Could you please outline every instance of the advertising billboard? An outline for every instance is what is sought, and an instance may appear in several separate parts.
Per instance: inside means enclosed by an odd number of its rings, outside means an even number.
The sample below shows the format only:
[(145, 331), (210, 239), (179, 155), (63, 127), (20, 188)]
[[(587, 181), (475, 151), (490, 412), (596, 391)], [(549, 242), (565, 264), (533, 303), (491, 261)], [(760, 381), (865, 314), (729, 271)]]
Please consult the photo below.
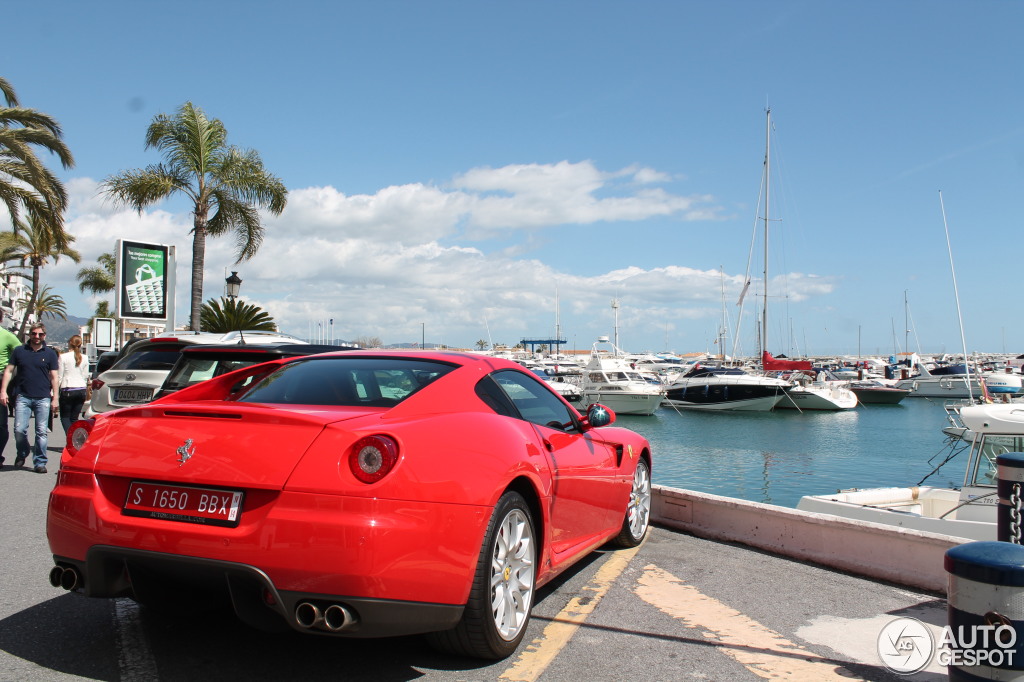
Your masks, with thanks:
[(121, 319), (138, 320), (154, 323), (173, 324), (174, 260), (174, 246), (118, 240), (116, 273), (117, 277), (116, 316)]
[(93, 344), (98, 350), (105, 351), (109, 351), (115, 349), (115, 320), (110, 318), (93, 318)]

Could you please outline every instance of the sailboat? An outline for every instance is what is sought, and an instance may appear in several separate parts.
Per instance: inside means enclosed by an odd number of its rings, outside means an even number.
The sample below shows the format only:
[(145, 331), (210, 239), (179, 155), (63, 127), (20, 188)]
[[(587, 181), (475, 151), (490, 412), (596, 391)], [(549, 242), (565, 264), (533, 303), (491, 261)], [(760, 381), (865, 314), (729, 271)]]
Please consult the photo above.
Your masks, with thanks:
[(849, 388), (847, 382), (829, 380), (826, 374), (814, 370), (810, 361), (777, 360), (767, 351), (768, 313), (768, 261), (769, 227), (771, 111), (769, 107), (766, 112), (766, 146), (764, 166), (764, 215), (763, 219), (764, 241), (764, 299), (762, 313), (761, 351), (762, 369), (767, 373), (777, 372), (779, 377), (793, 382), (774, 407), (778, 409), (818, 410), (840, 410), (853, 409), (857, 404), (857, 397)]

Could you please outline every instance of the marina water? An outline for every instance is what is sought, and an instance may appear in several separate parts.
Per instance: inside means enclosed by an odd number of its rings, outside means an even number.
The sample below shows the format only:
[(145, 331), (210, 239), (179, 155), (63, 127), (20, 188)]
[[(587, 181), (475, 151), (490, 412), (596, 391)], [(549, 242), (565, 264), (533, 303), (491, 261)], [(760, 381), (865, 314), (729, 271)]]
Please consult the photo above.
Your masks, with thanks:
[[(670, 407), (660, 407), (652, 417), (619, 415), (615, 424), (632, 429), (649, 438), (654, 452), (653, 483), (794, 508), (802, 495), (831, 493), (845, 488), (902, 487), (918, 485), (950, 451), (941, 429), (949, 424), (942, 401), (908, 397), (897, 405), (863, 405), (843, 412), (729, 412), (677, 411)], [(961, 453), (925, 481), (924, 485), (960, 487), (966, 465), (966, 452)]]

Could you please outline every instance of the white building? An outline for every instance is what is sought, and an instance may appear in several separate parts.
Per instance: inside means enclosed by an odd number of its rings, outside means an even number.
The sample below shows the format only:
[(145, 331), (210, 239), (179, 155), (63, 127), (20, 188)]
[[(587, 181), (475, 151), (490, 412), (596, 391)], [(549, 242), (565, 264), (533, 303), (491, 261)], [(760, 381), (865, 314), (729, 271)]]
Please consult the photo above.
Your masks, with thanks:
[[(3, 313), (2, 327), (16, 331), (25, 313), (25, 306), (31, 291), (31, 279), (20, 273), (9, 271), (7, 264), (0, 264), (0, 309)], [(28, 320), (30, 324), (36, 322), (36, 318), (33, 314)]]

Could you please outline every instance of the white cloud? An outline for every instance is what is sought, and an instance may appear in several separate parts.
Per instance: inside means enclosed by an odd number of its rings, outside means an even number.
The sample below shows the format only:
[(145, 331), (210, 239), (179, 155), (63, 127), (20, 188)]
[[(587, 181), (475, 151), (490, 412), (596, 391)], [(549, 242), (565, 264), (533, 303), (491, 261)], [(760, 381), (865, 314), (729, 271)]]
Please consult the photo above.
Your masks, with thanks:
[[(253, 260), (235, 266), (231, 237), (208, 239), (204, 300), (222, 295), (224, 275), (236, 269), (243, 279), (242, 297), (269, 310), (284, 330), (303, 336), (332, 319), (335, 338), (377, 335), (387, 343), (418, 340), (425, 326), (427, 341), (471, 346), (478, 338), (513, 344), (525, 336), (551, 336), (555, 328), (556, 288), (561, 302), (562, 330), (571, 329), (570, 342), (587, 348), (596, 336), (613, 332), (611, 297), (620, 298), (619, 316), (625, 345), (631, 336), (661, 339), (669, 331), (703, 338), (703, 327), (714, 330), (721, 316), (721, 273), (678, 266), (646, 269), (632, 266), (584, 277), (514, 253), (535, 233), (567, 224), (626, 223), (660, 217), (676, 220), (715, 220), (718, 211), (712, 196), (682, 196), (650, 184), (668, 182), (668, 176), (653, 169), (635, 167), (603, 173), (590, 161), (471, 169), (444, 188), (418, 184), (386, 187), (371, 195), (348, 196), (329, 186), (294, 189), (282, 216), (265, 218), (265, 243)], [(97, 182), (81, 177), (69, 183), (72, 200), (68, 226), (87, 265), (121, 238), (177, 245), (178, 258), (177, 320), (187, 322), (191, 255), (191, 215), (184, 205), (158, 207), (141, 214), (112, 205), (100, 196)], [(44, 276), (71, 304), (78, 297), (74, 263), (49, 266)], [(832, 281), (802, 274), (788, 281), (792, 301), (830, 292)], [(725, 277), (731, 305), (744, 281), (740, 274)], [(71, 314), (86, 315), (94, 302), (68, 305)], [(530, 228), (527, 234), (510, 233), (509, 228)]]

